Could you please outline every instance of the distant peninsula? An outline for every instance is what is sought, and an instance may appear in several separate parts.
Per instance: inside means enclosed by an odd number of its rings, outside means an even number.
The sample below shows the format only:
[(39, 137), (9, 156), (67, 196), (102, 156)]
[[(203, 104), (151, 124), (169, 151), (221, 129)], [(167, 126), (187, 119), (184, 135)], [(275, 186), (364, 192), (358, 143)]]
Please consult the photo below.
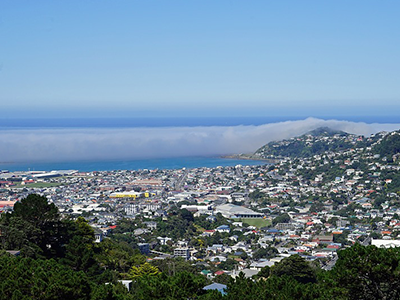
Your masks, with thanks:
[(285, 158), (304, 158), (316, 155), (321, 155), (327, 152), (337, 152), (366, 147), (374, 147), (377, 152), (383, 156), (388, 155), (393, 155), (399, 152), (400, 147), (397, 140), (398, 135), (389, 135), (380, 142), (381, 134), (374, 135), (370, 137), (366, 137), (332, 129), (328, 127), (321, 127), (300, 136), (278, 141), (272, 141), (257, 149), (254, 153), (230, 155), (224, 156), (224, 158), (230, 158), (250, 160), (258, 160), (267, 161), (271, 163), (276, 163)]

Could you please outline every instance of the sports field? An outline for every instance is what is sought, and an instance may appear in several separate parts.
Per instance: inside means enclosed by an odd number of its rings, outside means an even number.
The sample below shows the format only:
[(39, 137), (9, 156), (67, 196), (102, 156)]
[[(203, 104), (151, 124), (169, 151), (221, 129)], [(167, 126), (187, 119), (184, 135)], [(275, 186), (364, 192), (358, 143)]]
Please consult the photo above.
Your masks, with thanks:
[(257, 218), (252, 219), (252, 218), (247, 219), (247, 218), (245, 219), (241, 219), (242, 222), (248, 224), (248, 225), (253, 226), (259, 228), (272, 225), (271, 224), (271, 221), (267, 219)]

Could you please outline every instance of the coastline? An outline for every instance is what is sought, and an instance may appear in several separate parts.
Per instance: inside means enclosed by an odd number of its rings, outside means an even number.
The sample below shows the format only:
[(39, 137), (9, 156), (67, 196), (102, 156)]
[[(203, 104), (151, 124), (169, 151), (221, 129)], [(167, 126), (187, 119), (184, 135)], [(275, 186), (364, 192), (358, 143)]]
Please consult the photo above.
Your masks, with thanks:
[(262, 158), (255, 156), (251, 154), (233, 154), (231, 155), (227, 155), (221, 156), (221, 158), (228, 159), (248, 160), (257, 161), (261, 161), (266, 162), (272, 164), (274, 164), (280, 161), (279, 159), (274, 159)]
[(191, 157), (183, 157), (128, 160), (110, 160), (84, 161), (52, 162), (30, 162), (7, 164), (0, 164), (0, 170), (5, 170), (13, 172), (18, 171), (39, 171), (66, 170), (93, 171), (133, 170), (147, 169), (151, 170), (158, 169), (169, 169), (192, 168), (206, 167), (229, 166), (234, 166), (239, 164), (246, 165), (256, 165), (270, 162), (267, 160), (229, 157), (213, 156), (195, 156)]

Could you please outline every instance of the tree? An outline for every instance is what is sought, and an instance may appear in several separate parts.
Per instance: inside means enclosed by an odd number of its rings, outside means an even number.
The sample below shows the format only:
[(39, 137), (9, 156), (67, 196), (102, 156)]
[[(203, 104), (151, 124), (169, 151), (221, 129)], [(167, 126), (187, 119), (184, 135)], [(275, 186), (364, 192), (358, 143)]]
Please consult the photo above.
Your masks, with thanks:
[(95, 286), (92, 292), (90, 300), (132, 300), (134, 299), (133, 295), (129, 294), (128, 290), (120, 283), (116, 283), (118, 284), (103, 284)]
[(155, 276), (159, 274), (161, 274), (160, 273), (159, 269), (155, 266), (153, 266), (147, 262), (145, 262), (145, 263), (139, 266), (132, 266), (132, 267), (129, 271), (129, 277), (132, 279), (136, 279), (140, 277), (149, 276)]
[(286, 213), (285, 213), (283, 214), (282, 214), (278, 216), (272, 220), (272, 225), (274, 226), (279, 223), (287, 223), (291, 220), (290, 216)]
[(259, 189), (255, 189), (254, 191), (249, 194), (249, 198), (253, 200), (258, 200), (264, 197), (265, 195), (264, 193), (260, 192), (260, 190)]
[(374, 203), (374, 207), (379, 209), (380, 207), (381, 209), (381, 205), (386, 202), (387, 199), (386, 198), (384, 195), (380, 195), (376, 197)]
[(219, 275), (215, 276), (214, 281), (214, 282), (223, 284), (227, 285), (232, 279), (232, 277), (224, 273), (224, 274)]
[(19, 217), (36, 227), (42, 227), (48, 223), (58, 221), (60, 217), (57, 207), (53, 203), (49, 204), (46, 198), (42, 196), (35, 194), (30, 194), (19, 202), (15, 203), (14, 210), (12, 214), (16, 217)]
[(154, 299), (197, 299), (201, 295), (207, 293), (203, 289), (207, 282), (205, 278), (201, 275), (196, 275), (185, 272), (180, 272), (173, 276), (167, 276), (162, 273), (155, 276), (142, 276), (137, 278), (132, 289), (132, 292), (135, 299), (145, 300)]
[(140, 265), (146, 262), (146, 257), (140, 253), (139, 249), (134, 249), (125, 242), (118, 242), (106, 237), (102, 242), (95, 245), (95, 257), (96, 261), (98, 261), (100, 265), (108, 270), (112, 270), (116, 271), (121, 274), (121, 276), (128, 272), (132, 265)]
[(303, 258), (296, 254), (289, 257), (285, 258), (281, 261), (273, 266), (271, 269), (271, 274), (279, 277), (285, 275), (293, 278), (301, 283), (310, 283), (308, 282), (315, 283), (316, 281), (316, 275), (314, 270), (307, 261)]
[(268, 266), (266, 266), (262, 268), (255, 276), (257, 278), (268, 278), (270, 276), (271, 272), (271, 268)]
[(354, 246), (338, 252), (338, 260), (333, 270), (334, 275), (339, 285), (348, 289), (349, 299), (398, 299), (400, 296), (400, 248), (394, 248), (384, 249), (373, 246), (368, 246), (364, 247), (359, 244), (355, 244)]
[(222, 261), (219, 265), (219, 268), (225, 270), (233, 270), (238, 263), (238, 262), (231, 258), (227, 258), (226, 261)]
[(0, 276), (2, 279), (0, 282), (0, 291), (1, 289), (0, 299), (41, 299), (45, 300), (62, 299), (90, 299), (91, 289), (91, 282), (83, 272), (75, 272), (68, 268), (58, 263), (54, 259), (45, 260), (26, 258), (19, 258), (4, 256), (0, 256)]
[(79, 217), (76, 221), (70, 223), (70, 238), (65, 248), (65, 257), (61, 258), (61, 262), (67, 265), (71, 268), (76, 271), (83, 271), (89, 275), (94, 275), (101, 272), (100, 267), (98, 263), (95, 259), (94, 244), (95, 237), (94, 235), (94, 231), (83, 217)]
[(68, 240), (68, 223), (61, 220), (57, 207), (53, 203), (49, 204), (46, 198), (35, 194), (31, 194), (14, 205), (14, 211), (1, 217), (1, 228), (4, 236), (3, 247), (15, 250), (21, 250), (22, 255), (34, 257), (59, 257), (63, 255), (64, 250), (63, 246)]
[(198, 274), (199, 270), (188, 261), (184, 260), (185, 259), (178, 257), (180, 258), (167, 258), (159, 260), (154, 260), (150, 263), (155, 266), (163, 273), (169, 276), (173, 276), (181, 272), (188, 272), (194, 274)]
[(186, 209), (181, 209), (179, 212), (180, 217), (184, 219), (188, 222), (193, 222), (194, 220), (193, 214), (189, 211)]
[(240, 272), (238, 276), (233, 280), (227, 284), (227, 288), (226, 290), (228, 298), (229, 299), (261, 299), (265, 298), (264, 296), (260, 297), (258, 297), (256, 289), (256, 283), (250, 279), (245, 277), (243, 272)]
[(345, 245), (350, 243), (347, 239), (349, 233), (351, 233), (347, 230), (345, 230), (340, 234), (334, 234), (333, 236), (333, 240), (335, 243), (339, 243), (343, 245)]
[(268, 259), (275, 256), (278, 252), (278, 250), (274, 247), (269, 247), (265, 248), (261, 248), (257, 250), (253, 253), (253, 258), (254, 260), (258, 260), (262, 258), (266, 258)]

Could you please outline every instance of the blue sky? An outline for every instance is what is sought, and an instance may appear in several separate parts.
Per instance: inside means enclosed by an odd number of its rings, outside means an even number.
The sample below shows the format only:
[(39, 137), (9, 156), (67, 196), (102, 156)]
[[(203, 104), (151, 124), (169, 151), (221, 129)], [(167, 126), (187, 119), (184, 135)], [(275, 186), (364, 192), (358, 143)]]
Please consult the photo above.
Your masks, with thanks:
[(175, 116), (240, 116), (297, 115), (301, 116), (400, 115), (400, 37), (399, 1), (151, 1), (20, 1), (2, 0), (0, 7), (0, 117), (28, 117)]

